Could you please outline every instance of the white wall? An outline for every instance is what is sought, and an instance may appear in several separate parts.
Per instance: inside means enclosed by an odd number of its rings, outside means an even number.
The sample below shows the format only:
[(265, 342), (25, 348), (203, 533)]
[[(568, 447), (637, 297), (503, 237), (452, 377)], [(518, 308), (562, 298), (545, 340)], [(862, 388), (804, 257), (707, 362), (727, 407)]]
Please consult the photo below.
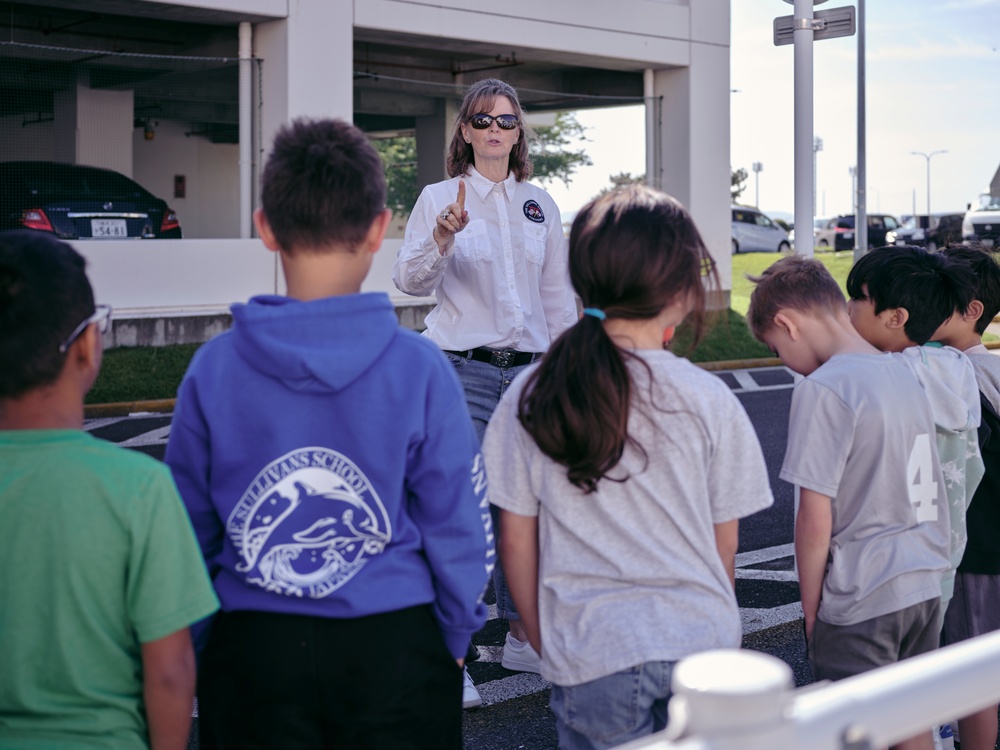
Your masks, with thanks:
[[(226, 239), (222, 240), (157, 240), (79, 241), (70, 243), (87, 259), (87, 272), (99, 303), (112, 305), (118, 318), (143, 317), (154, 315), (204, 314), (225, 311), (233, 302), (242, 302), (257, 294), (284, 294), (285, 286), (277, 254), (271, 252), (257, 239)], [(391, 271), (401, 240), (387, 240), (374, 257), (372, 269), (361, 290), (387, 292), (395, 302), (414, 305), (426, 299), (407, 296), (396, 289), (391, 279)]]
[[(166, 201), (178, 214), (185, 239), (232, 238), (239, 236), (239, 176), (237, 144), (214, 144), (202, 137), (184, 135), (190, 128), (182, 123), (164, 121), (154, 125), (154, 139), (146, 141), (142, 127), (133, 130), (130, 141), (133, 147), (133, 178), (156, 196)], [(186, 198), (174, 198), (174, 178), (177, 174), (186, 177)]]
[(26, 114), (4, 117), (0, 117), (0, 161), (27, 160), (50, 160), (54, 158), (53, 149), (53, 142), (55, 130), (54, 122), (50, 121), (22, 126), (23, 121), (35, 119), (36, 114)]
[[(354, 24), (360, 27), (390, 31), (491, 42), (497, 46), (530, 47), (592, 60), (594, 67), (600, 67), (602, 60), (629, 61), (662, 65), (687, 65), (692, 16), (686, 0), (652, 3), (647, 0), (546, 0), (545, 4), (530, 0), (509, 0), (499, 3), (488, 0), (437, 0), (432, 4), (416, 0), (354, 0)], [(728, 0), (691, 0), (715, 8), (724, 4), (728, 15)]]

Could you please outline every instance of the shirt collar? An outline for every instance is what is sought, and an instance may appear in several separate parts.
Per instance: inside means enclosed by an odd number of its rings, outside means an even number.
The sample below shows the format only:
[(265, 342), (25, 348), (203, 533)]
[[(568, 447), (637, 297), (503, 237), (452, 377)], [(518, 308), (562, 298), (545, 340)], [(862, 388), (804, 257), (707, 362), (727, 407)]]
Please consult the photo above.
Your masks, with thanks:
[(495, 184), (499, 184), (502, 188), (508, 203), (512, 200), (517, 182), (513, 171), (509, 172), (507, 178), (500, 183), (494, 183), (479, 173), (471, 164), (468, 169), (468, 181), (470, 186), (474, 190), (481, 200), (485, 201), (488, 195), (493, 189)]

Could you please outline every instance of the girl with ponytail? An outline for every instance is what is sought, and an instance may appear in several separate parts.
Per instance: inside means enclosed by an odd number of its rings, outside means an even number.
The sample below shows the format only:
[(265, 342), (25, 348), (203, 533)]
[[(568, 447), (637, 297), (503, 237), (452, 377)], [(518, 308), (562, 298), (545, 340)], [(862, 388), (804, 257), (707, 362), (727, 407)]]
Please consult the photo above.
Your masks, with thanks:
[(579, 212), (570, 231), (569, 268), (574, 289), (584, 303), (584, 314), (503, 397), (488, 427), (483, 447), (491, 483), (491, 502), (501, 508), (501, 560), (531, 644), (542, 655), (542, 675), (553, 683), (551, 702), (562, 748), (609, 748), (664, 728), (672, 667), (681, 658), (701, 650), (740, 646), (742, 631), (733, 587), (739, 519), (773, 503), (760, 445), (741, 405), (723, 381), (663, 349), (674, 328), (688, 318), (699, 333), (705, 312), (706, 280), (716, 281), (712, 260), (687, 210), (673, 198), (641, 185), (597, 198)]

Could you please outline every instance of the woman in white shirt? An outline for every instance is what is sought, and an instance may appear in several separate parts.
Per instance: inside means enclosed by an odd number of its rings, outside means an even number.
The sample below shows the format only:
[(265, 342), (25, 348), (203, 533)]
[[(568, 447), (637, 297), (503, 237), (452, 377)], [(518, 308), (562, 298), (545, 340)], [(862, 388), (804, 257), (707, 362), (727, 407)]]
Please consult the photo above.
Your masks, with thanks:
[[(566, 243), (558, 207), (544, 190), (527, 182), (533, 169), (528, 154), (529, 130), (515, 89), (498, 79), (485, 79), (472, 85), (460, 105), (447, 158), (448, 180), (425, 187), (413, 208), (393, 271), (394, 282), (401, 291), (418, 296), (436, 295), (437, 305), (426, 318), (426, 335), (441, 347), (456, 368), (480, 441), (500, 397), (523, 368), (538, 358), (556, 338), (578, 320), (576, 302), (568, 276)], [(538, 672), (538, 657), (530, 647), (498, 566), (494, 573), (499, 615), (508, 619), (511, 632), (505, 641), (503, 666), (520, 671)], [(503, 482), (502, 476), (493, 476), (491, 482)]]

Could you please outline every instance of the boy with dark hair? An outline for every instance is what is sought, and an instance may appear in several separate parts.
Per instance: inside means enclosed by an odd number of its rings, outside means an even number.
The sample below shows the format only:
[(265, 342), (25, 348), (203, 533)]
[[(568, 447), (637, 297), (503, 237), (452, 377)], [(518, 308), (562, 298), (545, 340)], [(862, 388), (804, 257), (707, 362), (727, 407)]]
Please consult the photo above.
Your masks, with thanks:
[(0, 234), (0, 449), (0, 747), (144, 748), (184, 750), (188, 739), (196, 674), (188, 626), (218, 609), (189, 521), (166, 467), (147, 456), (116, 447), (83, 432), (83, 399), (98, 374), (102, 356), (102, 332), (107, 328), (111, 309), (95, 303), (81, 255), (48, 234), (24, 231)]
[(381, 160), (362, 132), (340, 120), (298, 121), (279, 131), (262, 177), (262, 207), (254, 217), (264, 246), (280, 254), (288, 296), (260, 296), (233, 308), (234, 327), (201, 347), (181, 385), (166, 456), (193, 521), (222, 604), (204, 652), (198, 690), (202, 747), (458, 748), (461, 744), (462, 662), (470, 637), (485, 621), (484, 591), (494, 558), (485, 473), (457, 376), (436, 345), (400, 327), (387, 295), (359, 292), (389, 222)]
[[(1000, 358), (990, 353), (982, 343), (981, 336), (1000, 309), (1000, 269), (993, 254), (980, 246), (955, 245), (944, 248), (940, 254), (968, 265), (977, 279), (974, 297), (964, 309), (957, 310), (936, 332), (934, 339), (963, 351), (972, 363), (979, 388), (982, 412), (979, 441), (985, 466), (985, 474), (973, 497), (967, 512), (968, 541), (957, 571), (954, 596), (946, 610), (941, 645), (947, 645), (1000, 629), (1000, 415)], [(963, 750), (992, 750), (996, 745), (998, 733), (997, 704), (959, 720), (959, 732)]]
[[(761, 274), (751, 297), (748, 319), (753, 335), (777, 352), (790, 368), (806, 376), (793, 390), (787, 448), (780, 476), (801, 489), (795, 525), (795, 547), (809, 658), (817, 679), (841, 679), (933, 650), (938, 646), (941, 577), (948, 565), (950, 519), (941, 496), (931, 489), (944, 483), (933, 440), (934, 421), (926, 395), (908, 367), (888, 354), (882, 354), (853, 329), (841, 291), (824, 266), (816, 260), (793, 256), (781, 259)], [(896, 745), (902, 748), (932, 748), (931, 735), (927, 732)], [(919, 479), (913, 477), (912, 467), (919, 466)]]
[(984, 472), (977, 436), (981, 410), (975, 375), (970, 361), (961, 351), (930, 340), (940, 326), (958, 310), (966, 310), (972, 302), (976, 279), (967, 265), (917, 246), (890, 246), (873, 250), (858, 261), (848, 274), (849, 313), (853, 325), (866, 340), (883, 351), (891, 352), (909, 367), (924, 388), (934, 413), (936, 442), (945, 482), (945, 489), (951, 521), (951, 565), (942, 580), (942, 610), (946, 609), (953, 593), (955, 572), (962, 558), (966, 542), (965, 512)]

